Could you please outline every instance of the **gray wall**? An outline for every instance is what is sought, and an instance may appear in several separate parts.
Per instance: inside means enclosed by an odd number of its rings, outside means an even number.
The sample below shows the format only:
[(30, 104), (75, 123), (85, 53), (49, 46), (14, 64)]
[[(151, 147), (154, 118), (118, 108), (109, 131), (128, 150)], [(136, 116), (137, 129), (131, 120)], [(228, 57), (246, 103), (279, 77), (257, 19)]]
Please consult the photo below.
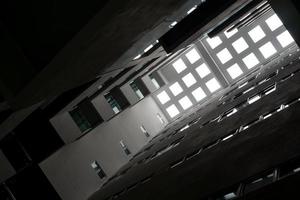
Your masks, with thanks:
[(139, 101), (139, 99), (136, 94), (128, 83), (124, 85), (120, 88), (123, 93), (131, 105), (133, 105)]
[[(90, 165), (95, 160), (97, 160), (107, 175), (111, 176), (122, 166), (127, 163), (129, 159), (166, 125), (160, 122), (156, 115), (158, 113), (168, 122), (153, 99), (149, 96), (142, 100), (137, 104), (129, 108), (117, 115), (109, 121), (104, 123), (97, 127), (88, 134), (79, 140), (65, 146), (40, 164), (41, 168), (61, 197), (65, 200), (84, 200), (99, 188), (103, 182), (96, 174), (93, 170)], [(123, 140), (133, 154), (126, 156), (119, 144), (119, 140)], [(142, 124), (152, 136), (148, 138), (141, 132), (140, 127)]]
[(82, 135), (82, 134), (78, 127), (70, 115), (69, 112), (65, 112), (50, 119), (50, 122), (60, 136), (66, 144), (67, 144), (73, 141)]
[(0, 183), (4, 182), (6, 180), (15, 174), (15, 170), (14, 169), (1, 150), (0, 151)]
[(110, 105), (107, 101), (103, 95), (98, 95), (97, 97), (92, 100), (92, 104), (94, 105), (96, 109), (100, 114), (102, 118), (106, 121), (108, 120), (115, 115), (115, 114)]

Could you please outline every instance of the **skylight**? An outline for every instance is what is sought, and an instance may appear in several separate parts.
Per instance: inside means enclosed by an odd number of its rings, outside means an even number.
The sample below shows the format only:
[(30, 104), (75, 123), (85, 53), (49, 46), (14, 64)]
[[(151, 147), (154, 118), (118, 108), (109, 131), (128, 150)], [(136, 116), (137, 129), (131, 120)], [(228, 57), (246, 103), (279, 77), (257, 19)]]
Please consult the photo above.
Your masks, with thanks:
[(241, 38), (240, 38), (234, 42), (233, 41), (232, 45), (238, 54), (242, 52), (248, 48), (249, 47), (247, 43), (246, 42), (242, 36)]
[(216, 91), (221, 88), (221, 87), (218, 81), (214, 78), (212, 79), (207, 82), (206, 81), (206, 85), (210, 91), (212, 93)]
[(246, 57), (242, 59), (244, 63), (247, 67), (249, 69), (253, 68), (254, 67), (258, 64), (259, 64), (259, 60), (257, 58), (254, 53), (250, 53), (250, 54), (246, 56)]
[(192, 94), (196, 101), (198, 102), (205, 98), (206, 96), (206, 95), (202, 88), (200, 87), (199, 87), (193, 91)]
[(173, 118), (179, 114), (180, 113), (176, 106), (173, 104), (166, 109), (166, 110), (171, 118)]
[(276, 53), (277, 51), (271, 42), (267, 42), (267, 43), (260, 47), (259, 49), (262, 54), (263, 54), (264, 58), (266, 58), (266, 59), (270, 57)]
[(222, 41), (219, 36), (215, 36), (217, 37), (209, 38), (209, 37), (206, 39), (211, 48), (214, 49), (222, 43)]
[(210, 71), (208, 67), (205, 63), (201, 64), (200, 66), (196, 68), (196, 72), (198, 73), (201, 78), (203, 78), (207, 76), (209, 73), (210, 75)]
[(275, 30), (284, 24), (282, 22), (276, 14), (273, 14), (271, 17), (266, 20), (266, 22), (272, 32), (273, 31)]
[(294, 39), (293, 38), (287, 30), (285, 31), (279, 35), (278, 34), (277, 39), (283, 48), (287, 47), (289, 45), (294, 42)]
[(196, 82), (196, 78), (195, 80), (194, 76), (190, 73), (188, 74), (182, 78), (183, 81), (188, 88), (195, 84)]
[(200, 59), (200, 56), (195, 48), (191, 50), (187, 53), (186, 52), (186, 57), (187, 57), (191, 64), (193, 64)]
[(180, 104), (184, 110), (188, 109), (189, 108), (193, 105), (189, 98), (186, 96), (182, 98), (179, 100), (179, 102)]
[(253, 41), (255, 43), (259, 41), (266, 36), (266, 35), (260, 26), (259, 25), (257, 26), (250, 31), (248, 33), (251, 38)]
[(176, 96), (182, 92), (183, 92), (183, 90), (179, 83), (177, 82), (175, 83), (169, 87), (169, 88), (173, 94), (175, 96)]
[(170, 98), (166, 92), (164, 91), (162, 92), (161, 93), (157, 95), (157, 97), (161, 103), (162, 104), (163, 104), (167, 103), (170, 99)]
[(239, 66), (238, 64), (235, 64), (233, 65), (227, 69), (228, 72), (232, 79), (234, 79), (238, 77), (243, 74), (243, 72)]
[(217, 56), (222, 64), (224, 64), (230, 60), (232, 59), (232, 56), (226, 47), (225, 49), (224, 49), (218, 53), (217, 52)]
[(179, 59), (173, 63), (173, 66), (178, 74), (185, 70), (187, 67), (183, 61), (182, 59)]
[(235, 28), (235, 29), (232, 30), (228, 32), (229, 31), (225, 31), (224, 33), (227, 38), (230, 38), (231, 37), (239, 31)]

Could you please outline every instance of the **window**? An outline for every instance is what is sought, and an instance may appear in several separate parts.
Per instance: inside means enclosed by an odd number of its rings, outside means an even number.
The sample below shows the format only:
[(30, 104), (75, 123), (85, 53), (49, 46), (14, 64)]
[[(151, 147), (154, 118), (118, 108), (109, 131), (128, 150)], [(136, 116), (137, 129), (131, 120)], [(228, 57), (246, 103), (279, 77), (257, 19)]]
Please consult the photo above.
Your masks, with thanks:
[(186, 96), (182, 98), (179, 100), (179, 102), (180, 104), (184, 110), (188, 109), (189, 108), (193, 105), (189, 98)]
[(144, 97), (144, 96), (138, 87), (135, 82), (134, 82), (130, 84), (131, 87), (139, 99), (143, 99)]
[(210, 75), (210, 70), (209, 69), (205, 63), (203, 63), (203, 64), (196, 68), (196, 72), (198, 73), (201, 78), (203, 78), (207, 76), (209, 73)]
[(206, 96), (206, 95), (202, 88), (200, 87), (199, 87), (193, 91), (192, 94), (197, 102), (198, 102), (205, 98)]
[(122, 139), (120, 142), (120, 145), (126, 155), (130, 155), (131, 153), (127, 146), (123, 141)]
[(179, 111), (175, 105), (174, 104), (170, 106), (166, 109), (166, 110), (170, 117), (173, 118), (179, 114)]
[(207, 38), (207, 41), (211, 48), (214, 49), (222, 43), (222, 40), (217, 36), (212, 38)]
[(232, 45), (238, 54), (242, 52), (248, 48), (249, 47), (247, 43), (246, 42), (242, 36), (241, 38), (240, 38), (234, 42), (233, 41)]
[(183, 90), (178, 82), (175, 83), (169, 87), (169, 88), (173, 94), (175, 96), (176, 96), (182, 92), (183, 92)]
[(160, 87), (160, 86), (155, 78), (151, 78), (151, 80), (153, 84), (156, 88), (157, 89), (161, 88)]
[(142, 126), (141, 124), (140, 129), (142, 132), (146, 137), (150, 137), (150, 135), (145, 128), (143, 124)]
[(158, 89), (165, 85), (165, 84), (163, 80), (159, 74), (158, 72), (154, 72), (150, 74), (149, 77), (156, 89)]
[(186, 54), (186, 56), (191, 64), (193, 64), (200, 59), (200, 56), (195, 48), (191, 50)]
[(279, 35), (278, 34), (277, 39), (283, 48), (287, 47), (289, 45), (294, 42), (294, 39), (293, 38), (287, 30), (285, 31)]
[(179, 59), (173, 63), (173, 66), (178, 74), (184, 71), (187, 67), (185, 64), (182, 59)]
[(115, 114), (119, 113), (121, 110), (121, 108), (117, 101), (112, 97), (114, 96), (107, 94), (109, 95), (105, 95), (105, 97), (107, 100), (107, 101), (111, 106), (111, 107)]
[(277, 51), (271, 42), (267, 42), (267, 43), (263, 45), (263, 46), (259, 48), (260, 51), (263, 55), (265, 59), (266, 57), (266, 59), (270, 57), (276, 53)]
[(188, 88), (195, 84), (196, 82), (196, 78), (195, 80), (194, 76), (190, 73), (188, 74), (182, 78), (183, 81)]
[(233, 65), (227, 69), (228, 72), (232, 79), (236, 79), (238, 77), (243, 74), (243, 72), (239, 66), (238, 64), (235, 64)]
[(266, 36), (266, 35), (260, 26), (259, 25), (257, 26), (250, 31), (248, 33), (251, 38), (253, 41), (255, 43), (259, 41)]
[(220, 88), (221, 88), (220, 83), (219, 85), (218, 81), (214, 78), (212, 79), (206, 83), (206, 85), (210, 91), (212, 93), (216, 91)]
[(230, 31), (225, 31), (224, 33), (227, 38), (230, 38), (231, 37), (239, 31), (235, 28), (236, 29), (234, 29)]
[(79, 107), (76, 107), (75, 109), (69, 112), (72, 118), (76, 124), (79, 128), (81, 132), (84, 132), (92, 128), (91, 124), (89, 122), (87, 119), (82, 113)]
[(104, 171), (101, 167), (97, 161), (95, 161), (91, 163), (91, 167), (95, 170), (98, 176), (102, 179), (105, 177), (106, 177), (106, 175)]
[(226, 47), (225, 49), (224, 49), (218, 53), (217, 52), (217, 56), (222, 64), (224, 64), (230, 60), (232, 59), (232, 56)]
[(242, 59), (244, 63), (247, 67), (249, 69), (253, 68), (254, 67), (258, 64), (259, 64), (259, 60), (257, 58), (254, 53), (250, 53), (250, 54), (246, 56), (246, 57)]
[(170, 98), (166, 92), (164, 91), (162, 92), (161, 93), (157, 95), (157, 97), (161, 103), (162, 104), (163, 104), (167, 103), (170, 99)]
[(273, 31), (275, 30), (284, 24), (282, 22), (276, 14), (273, 14), (271, 17), (266, 20), (266, 22), (272, 32)]

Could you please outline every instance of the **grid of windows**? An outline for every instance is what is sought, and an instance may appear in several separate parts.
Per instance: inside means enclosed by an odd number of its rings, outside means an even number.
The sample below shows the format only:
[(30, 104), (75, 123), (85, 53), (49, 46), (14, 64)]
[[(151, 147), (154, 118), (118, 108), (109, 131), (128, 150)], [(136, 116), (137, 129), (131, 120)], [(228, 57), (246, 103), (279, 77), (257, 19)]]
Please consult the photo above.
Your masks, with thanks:
[(231, 84), (260, 66), (262, 64), (295, 44), (294, 40), (290, 34), (285, 28), (277, 15), (271, 9), (252, 23), (238, 29), (226, 30), (213, 38), (205, 37), (201, 39), (199, 43), (191, 47), (185, 51), (175, 60), (160, 71), (168, 82), (165, 86), (153, 95), (158, 101), (160, 106), (167, 114), (171, 119), (176, 117), (198, 103), (202, 103), (218, 91), (225, 85), (224, 81)]
[[(160, 106), (167, 114), (171, 118), (177, 117), (182, 113), (192, 107), (192, 106), (202, 102), (220, 89), (221, 89), (221, 85), (213, 72), (210, 67), (205, 61), (203, 57), (195, 45), (189, 49), (184, 52), (181, 56), (173, 61), (170, 65), (165, 67), (161, 72), (165, 77), (169, 81), (167, 85), (155, 94), (155, 98), (157, 99)], [(216, 45), (217, 45), (218, 41), (210, 41)]]
[(202, 46), (203, 44), (211, 57), (230, 83), (234, 82), (243, 75), (247, 74), (254, 69), (267, 60), (270, 59), (291, 46), (291, 45), (295, 44), (293, 38), (285, 28), (279, 18), (272, 9), (251, 24), (240, 28), (239, 30), (235, 29), (221, 33), (213, 38), (206, 37), (201, 40)]

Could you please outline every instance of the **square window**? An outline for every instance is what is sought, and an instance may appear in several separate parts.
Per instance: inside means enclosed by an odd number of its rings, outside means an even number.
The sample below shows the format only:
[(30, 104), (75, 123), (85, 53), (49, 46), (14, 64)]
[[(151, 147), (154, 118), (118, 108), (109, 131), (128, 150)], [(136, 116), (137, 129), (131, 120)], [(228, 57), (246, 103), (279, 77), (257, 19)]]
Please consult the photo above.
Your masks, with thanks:
[(166, 110), (171, 118), (172, 118), (179, 114), (179, 111), (175, 105), (174, 104), (170, 106), (166, 109)]
[(188, 74), (182, 78), (183, 81), (188, 88), (195, 84), (196, 82), (196, 81), (194, 77), (190, 72), (189, 74)]
[(206, 85), (210, 91), (212, 93), (216, 91), (220, 88), (221, 88), (220, 83), (219, 85), (218, 81), (214, 78), (212, 79), (207, 82), (206, 81)]
[(255, 43), (259, 41), (266, 36), (264, 32), (260, 26), (259, 25), (257, 26), (247, 33), (249, 34), (249, 35), (253, 41)]
[(282, 22), (276, 14), (274, 14), (266, 20), (266, 22), (272, 32), (273, 31), (275, 30), (284, 24)]
[(173, 63), (173, 66), (178, 74), (185, 70), (187, 67), (183, 61), (182, 59), (179, 59)]
[(195, 48), (193, 49), (187, 53), (186, 52), (186, 56), (191, 64), (193, 64), (200, 59), (200, 56)]
[(170, 98), (166, 92), (164, 91), (162, 92), (161, 93), (157, 95), (157, 97), (161, 103), (162, 104), (163, 104), (167, 103), (170, 99)]
[(259, 49), (262, 54), (263, 54), (264, 58), (266, 58), (266, 59), (270, 57), (276, 53), (277, 51), (271, 42), (267, 42), (267, 43), (260, 47)]
[(210, 71), (208, 67), (204, 62), (203, 64), (196, 68), (196, 70), (200, 77), (203, 78), (207, 76), (209, 73), (210, 75)]
[(232, 59), (232, 56), (226, 47), (225, 49), (224, 49), (218, 53), (217, 52), (217, 56), (222, 64), (224, 64), (230, 60)]
[(285, 31), (279, 35), (278, 34), (277, 39), (283, 48), (287, 47), (289, 45), (294, 42), (294, 39), (293, 38), (287, 30)]
[(218, 37), (220, 36), (215, 36), (217, 37), (209, 38), (209, 36), (206, 40), (212, 49), (214, 49), (222, 43), (222, 40)]
[(180, 104), (184, 110), (188, 109), (189, 108), (193, 105), (189, 98), (186, 96), (182, 98), (179, 100), (179, 102)]
[(248, 48), (249, 47), (247, 43), (246, 42), (242, 36), (241, 38), (240, 38), (234, 42), (233, 41), (232, 45), (238, 54), (242, 52)]
[(250, 54), (246, 56), (246, 57), (242, 59), (244, 63), (247, 67), (249, 69), (253, 68), (254, 67), (258, 64), (259, 64), (259, 60), (257, 58), (254, 53), (250, 53)]
[(205, 98), (206, 96), (206, 95), (202, 88), (200, 87), (196, 89), (192, 92), (192, 94), (197, 102), (198, 102)]
[(235, 29), (232, 30), (228, 32), (229, 31), (225, 31), (224, 33), (227, 38), (230, 38), (231, 37), (239, 31), (235, 28)]
[(169, 87), (169, 88), (173, 94), (175, 96), (176, 96), (182, 92), (183, 92), (183, 90), (179, 83), (177, 82), (173, 84)]
[(243, 74), (243, 72), (239, 66), (238, 64), (235, 64), (233, 65), (227, 69), (228, 72), (232, 79), (234, 79), (238, 77), (242, 74)]

